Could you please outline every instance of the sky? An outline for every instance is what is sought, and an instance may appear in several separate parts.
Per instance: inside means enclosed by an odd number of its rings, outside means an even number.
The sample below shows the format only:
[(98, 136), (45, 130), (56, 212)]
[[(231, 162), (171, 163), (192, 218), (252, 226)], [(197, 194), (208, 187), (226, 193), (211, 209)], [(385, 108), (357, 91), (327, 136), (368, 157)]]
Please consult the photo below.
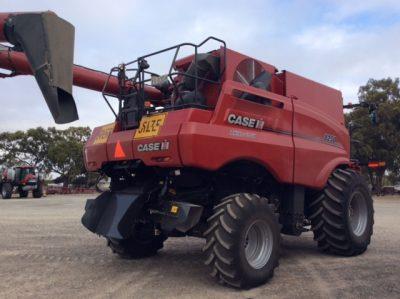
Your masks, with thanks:
[[(0, 7), (2, 12), (52, 10), (75, 26), (75, 63), (108, 72), (111, 67), (134, 59), (139, 56), (183, 42), (198, 43), (209, 36), (215, 36), (225, 40), (229, 48), (274, 65), (280, 70), (288, 70), (341, 90), (345, 102), (357, 102), (358, 87), (366, 83), (369, 78), (400, 77), (400, 1), (396, 0), (303, 0), (295, 1), (283, 0), (245, 1), (223, 0), (204, 1), (174, 0), (165, 1), (107, 0), (86, 1), (78, 0), (59, 1), (49, 0), (0, 0)], [(11, 131), (39, 126), (55, 126), (53, 119), (32, 76), (22, 76), (9, 79), (0, 79), (0, 131)], [(74, 95), (81, 120), (57, 127), (62, 128), (79, 125), (94, 127), (113, 121), (113, 115), (99, 93), (74, 87)], [(167, 67), (160, 63), (154, 67)], [(166, 69), (159, 73), (167, 73)]]

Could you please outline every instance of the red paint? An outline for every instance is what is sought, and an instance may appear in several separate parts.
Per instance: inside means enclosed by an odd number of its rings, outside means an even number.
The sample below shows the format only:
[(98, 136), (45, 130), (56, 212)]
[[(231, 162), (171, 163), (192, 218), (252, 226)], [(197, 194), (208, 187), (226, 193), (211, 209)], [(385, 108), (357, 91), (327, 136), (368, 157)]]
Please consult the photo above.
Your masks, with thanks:
[(36, 176), (33, 174), (30, 173), (28, 174), (21, 180), (21, 184), (23, 185), (27, 184), (30, 180), (36, 180)]
[[(350, 164), (349, 153), (350, 145), (348, 133), (345, 127), (342, 109), (342, 97), (340, 91), (286, 71), (280, 72), (272, 65), (256, 60), (257, 65), (261, 65), (263, 69), (271, 74), (271, 84), (268, 91), (251, 87), (235, 81), (237, 68), (251, 57), (226, 49), (226, 66), (222, 58), (220, 67), (225, 70), (222, 80), (222, 87), (207, 83), (202, 84), (200, 90), (206, 98), (207, 105), (214, 110), (202, 110), (192, 108), (169, 112), (157, 137), (134, 140), (135, 130), (121, 131), (118, 125), (105, 135), (103, 128), (96, 128), (85, 147), (85, 165), (89, 171), (97, 171), (106, 163), (115, 161), (140, 160), (148, 166), (171, 167), (194, 167), (210, 170), (216, 170), (231, 162), (244, 159), (254, 161), (264, 166), (282, 183), (297, 184), (321, 189), (326, 183), (328, 177), (337, 166)], [(74, 65), (73, 79), (74, 85), (94, 90), (101, 91), (109, 74)], [(32, 74), (27, 60), (24, 54), (6, 51), (0, 51), (0, 68), (17, 71), (18, 74)], [(243, 118), (264, 121), (264, 127), (259, 129), (227, 122), (230, 114), (238, 115)], [(162, 98), (162, 94), (154, 88), (147, 86), (146, 91), (150, 100), (155, 104)], [(106, 90), (110, 94), (119, 94), (118, 79), (112, 76)], [(143, 145), (168, 142), (168, 149), (142, 151)], [(241, 99), (243, 92), (252, 94), (264, 100), (263, 104)], [(194, 56), (189, 56), (176, 62), (176, 67), (185, 70)], [(5, 40), (3, 30), (6, 14), (0, 14), (0, 40)], [(223, 58), (223, 52), (221, 48), (212, 53)]]
[[(73, 69), (73, 84), (80, 87), (97, 91), (102, 91), (109, 75), (109, 74), (80, 66), (75, 65)], [(118, 94), (120, 88), (118, 83), (118, 79), (114, 76), (111, 76), (107, 85), (106, 92), (112, 94)], [(151, 97), (155, 99), (161, 99), (162, 95), (158, 90), (147, 85), (145, 88), (146, 93)], [(128, 84), (128, 88), (133, 86)]]
[[(296, 184), (322, 189), (332, 171), (339, 166), (349, 164), (349, 136), (344, 124), (341, 92), (334, 89), (288, 72), (276, 73), (276, 69), (271, 65), (262, 63), (264, 69), (274, 72), (270, 91), (265, 91), (233, 81), (235, 68), (242, 60), (249, 58), (234, 51), (227, 50), (228, 64), (225, 73), (225, 81), (217, 97), (213, 97), (216, 87), (207, 84), (206, 98), (210, 106), (216, 106), (213, 111), (194, 109), (186, 109), (169, 112), (158, 137), (134, 140), (135, 130), (112, 133), (108, 138), (107, 147), (114, 148), (116, 138), (122, 142), (124, 150), (131, 150), (127, 159), (139, 159), (149, 166), (172, 167), (194, 167), (214, 171), (234, 161), (246, 159), (261, 164), (273, 174), (277, 180), (283, 183)], [(88, 167), (92, 171), (97, 171), (103, 164), (116, 159), (111, 157), (105, 158), (103, 154), (104, 148), (92, 144), (100, 131), (96, 130), (86, 146), (90, 153), (90, 160), (96, 160), (96, 166)], [(228, 123), (227, 119), (230, 114), (239, 115), (264, 122), (263, 130), (245, 127)], [(144, 152), (138, 151), (138, 145), (155, 142), (161, 142), (166, 139), (170, 145), (168, 151)], [(241, 92), (247, 92), (269, 100), (271, 105), (256, 103), (236, 97)], [(185, 59), (180, 65), (189, 65)]]
[(27, 75), (31, 75), (32, 71), (30, 66), (26, 58), (25, 54), (18, 52), (12, 52), (5, 50), (4, 51), (0, 51), (0, 68), (12, 71), (14, 70), (18, 73), (16, 74)]

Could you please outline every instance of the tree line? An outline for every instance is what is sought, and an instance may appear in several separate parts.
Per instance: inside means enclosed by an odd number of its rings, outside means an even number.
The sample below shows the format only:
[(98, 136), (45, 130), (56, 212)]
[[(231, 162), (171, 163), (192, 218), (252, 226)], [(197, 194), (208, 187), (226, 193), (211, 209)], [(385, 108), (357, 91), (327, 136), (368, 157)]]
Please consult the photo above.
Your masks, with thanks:
[(60, 130), (53, 127), (47, 128), (37, 127), (26, 131), (6, 132), (0, 133), (0, 165), (8, 167), (19, 165), (31, 165), (48, 174), (55, 174), (60, 175), (56, 182), (61, 182), (65, 185), (72, 183), (83, 184), (87, 183), (88, 177), (84, 166), (83, 157), (83, 148), (91, 133), (90, 127), (71, 127), (65, 130)]

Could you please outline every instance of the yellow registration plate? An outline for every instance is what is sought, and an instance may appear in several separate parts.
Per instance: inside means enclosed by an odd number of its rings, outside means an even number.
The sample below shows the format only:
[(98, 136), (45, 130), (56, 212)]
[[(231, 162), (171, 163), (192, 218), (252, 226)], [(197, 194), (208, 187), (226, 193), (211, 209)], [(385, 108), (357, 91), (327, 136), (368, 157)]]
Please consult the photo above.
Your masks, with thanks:
[(144, 116), (141, 120), (139, 127), (136, 131), (134, 137), (134, 139), (147, 138), (158, 136), (161, 128), (164, 123), (166, 115), (166, 113), (161, 113), (163, 114), (159, 114), (151, 116)]

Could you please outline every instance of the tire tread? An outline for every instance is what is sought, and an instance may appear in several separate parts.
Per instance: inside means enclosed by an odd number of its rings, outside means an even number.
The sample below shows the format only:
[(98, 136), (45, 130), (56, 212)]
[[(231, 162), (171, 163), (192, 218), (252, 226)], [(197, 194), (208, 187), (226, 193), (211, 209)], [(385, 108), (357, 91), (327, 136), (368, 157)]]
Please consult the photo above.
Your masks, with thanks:
[[(318, 243), (318, 247), (323, 251), (339, 255), (350, 256), (357, 255), (365, 251), (370, 242), (371, 236), (368, 236), (367, 245), (362, 248), (356, 246), (351, 240), (344, 221), (346, 205), (346, 197), (354, 184), (361, 184), (363, 188), (367, 188), (365, 184), (362, 180), (361, 175), (350, 169), (337, 169), (332, 173), (324, 190), (315, 194), (309, 205), (309, 218), (311, 222), (314, 238)], [(372, 213), (372, 227), (374, 222)], [(373, 231), (371, 226), (371, 235)]]
[[(205, 264), (211, 268), (210, 275), (216, 278), (221, 283), (237, 288), (246, 288), (250, 286), (248, 282), (242, 279), (242, 275), (235, 265), (234, 251), (236, 250), (235, 245), (235, 237), (238, 232), (238, 224), (245, 217), (246, 213), (250, 213), (260, 205), (265, 205), (275, 216), (280, 231), (281, 227), (278, 221), (279, 216), (274, 205), (269, 203), (267, 199), (254, 194), (244, 193), (240, 193), (231, 195), (225, 198), (221, 203), (214, 207), (213, 214), (207, 221), (209, 226), (203, 234), (207, 239), (203, 251), (205, 255)], [(272, 270), (267, 279), (273, 275), (274, 268), (278, 266), (278, 262), (275, 262)]]

